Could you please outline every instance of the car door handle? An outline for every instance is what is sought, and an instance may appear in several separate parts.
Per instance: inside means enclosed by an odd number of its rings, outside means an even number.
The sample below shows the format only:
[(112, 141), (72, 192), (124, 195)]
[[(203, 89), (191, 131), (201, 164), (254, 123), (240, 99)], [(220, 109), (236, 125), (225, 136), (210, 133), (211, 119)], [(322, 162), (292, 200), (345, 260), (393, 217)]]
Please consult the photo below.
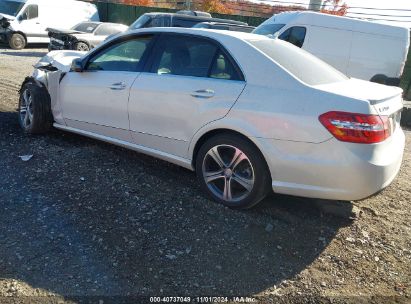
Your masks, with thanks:
[(214, 96), (215, 96), (215, 92), (213, 90), (209, 89), (201, 89), (203, 90), (198, 90), (193, 92), (191, 95), (192, 96), (198, 98), (210, 98)]
[(124, 90), (126, 88), (126, 84), (123, 82), (119, 82), (117, 83), (113, 83), (110, 87), (111, 90)]

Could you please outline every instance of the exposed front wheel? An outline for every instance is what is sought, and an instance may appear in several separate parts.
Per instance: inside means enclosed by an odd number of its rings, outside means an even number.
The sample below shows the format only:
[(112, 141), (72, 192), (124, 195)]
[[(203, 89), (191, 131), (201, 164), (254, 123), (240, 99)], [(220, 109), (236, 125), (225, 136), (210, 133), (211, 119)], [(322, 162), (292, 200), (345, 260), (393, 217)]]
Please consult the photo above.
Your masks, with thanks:
[(240, 136), (228, 134), (221, 134), (210, 139), (199, 149), (196, 165), (197, 176), (204, 191), (208, 193), (214, 200), (234, 209), (242, 209), (251, 208), (265, 197), (270, 190), (271, 186), (270, 178), (268, 169), (264, 159), (259, 150), (252, 144)]
[(10, 48), (17, 50), (19, 50), (24, 49), (26, 45), (26, 41), (23, 35), (22, 35), (18, 33), (13, 33), (15, 34), (12, 34), (9, 40), (9, 44)]
[(38, 86), (31, 82), (26, 82), (23, 86), (20, 92), (19, 106), (18, 109), (20, 125), (26, 133), (32, 134), (43, 133), (47, 132), (52, 127), (52, 117), (50, 105), (50, 98), (46, 89)]
[(75, 49), (78, 51), (89, 51), (90, 49), (88, 45), (85, 43), (83, 42), (79, 42), (75, 44)]

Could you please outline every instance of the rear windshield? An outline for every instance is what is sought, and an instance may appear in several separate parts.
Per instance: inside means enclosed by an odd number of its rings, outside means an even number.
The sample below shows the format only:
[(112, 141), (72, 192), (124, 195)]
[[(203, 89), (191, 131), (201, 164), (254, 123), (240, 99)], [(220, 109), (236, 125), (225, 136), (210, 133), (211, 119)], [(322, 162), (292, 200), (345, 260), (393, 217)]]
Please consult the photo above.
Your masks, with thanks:
[(84, 23), (77, 24), (77, 25), (72, 28), (72, 30), (73, 30), (86, 33), (93, 33), (95, 30), (99, 25), (99, 23), (84, 22)]
[(263, 24), (259, 26), (252, 32), (255, 34), (263, 35), (268, 36), (273, 35), (286, 25), (284, 24)]
[(348, 79), (348, 77), (321, 60), (305, 51), (291, 44), (273, 39), (266, 39), (262, 40), (248, 40), (248, 42), (261, 51), (299, 80), (309, 85), (319, 85), (343, 81)]

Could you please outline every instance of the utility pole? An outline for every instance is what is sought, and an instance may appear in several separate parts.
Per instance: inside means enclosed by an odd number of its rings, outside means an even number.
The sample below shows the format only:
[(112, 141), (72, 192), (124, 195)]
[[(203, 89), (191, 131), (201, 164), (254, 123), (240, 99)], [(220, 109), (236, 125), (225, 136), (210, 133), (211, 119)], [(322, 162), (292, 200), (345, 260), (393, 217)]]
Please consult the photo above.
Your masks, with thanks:
[(322, 0), (310, 0), (310, 1), (308, 9), (314, 11), (320, 11), (321, 9), (322, 4)]

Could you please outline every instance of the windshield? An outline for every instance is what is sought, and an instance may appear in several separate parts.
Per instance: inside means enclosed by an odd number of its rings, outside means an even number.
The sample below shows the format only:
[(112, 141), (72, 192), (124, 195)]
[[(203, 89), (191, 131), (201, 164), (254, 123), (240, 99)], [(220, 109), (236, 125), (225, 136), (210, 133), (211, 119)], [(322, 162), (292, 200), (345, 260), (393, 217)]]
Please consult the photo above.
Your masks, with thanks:
[(266, 36), (273, 35), (286, 25), (284, 24), (275, 24), (271, 23), (273, 24), (263, 24), (257, 27), (252, 33)]
[(144, 14), (145, 15), (140, 16), (134, 23), (130, 25), (129, 29), (135, 29), (142, 28), (152, 19), (149, 16)]
[(321, 60), (307, 52), (293, 45), (286, 42), (281, 42), (277, 40), (267, 39), (262, 40), (248, 40), (252, 45), (265, 54), (299, 80), (309, 85), (318, 85), (344, 81), (349, 78)]
[(0, 1), (0, 13), (1, 13), (13, 16), (17, 16), (23, 6), (24, 6), (25, 2), (12, 1), (8, 0), (2, 0), (4, 1)]
[(98, 27), (99, 23), (85, 22), (78, 24), (73, 27), (72, 30), (87, 33), (93, 33), (97, 27)]

